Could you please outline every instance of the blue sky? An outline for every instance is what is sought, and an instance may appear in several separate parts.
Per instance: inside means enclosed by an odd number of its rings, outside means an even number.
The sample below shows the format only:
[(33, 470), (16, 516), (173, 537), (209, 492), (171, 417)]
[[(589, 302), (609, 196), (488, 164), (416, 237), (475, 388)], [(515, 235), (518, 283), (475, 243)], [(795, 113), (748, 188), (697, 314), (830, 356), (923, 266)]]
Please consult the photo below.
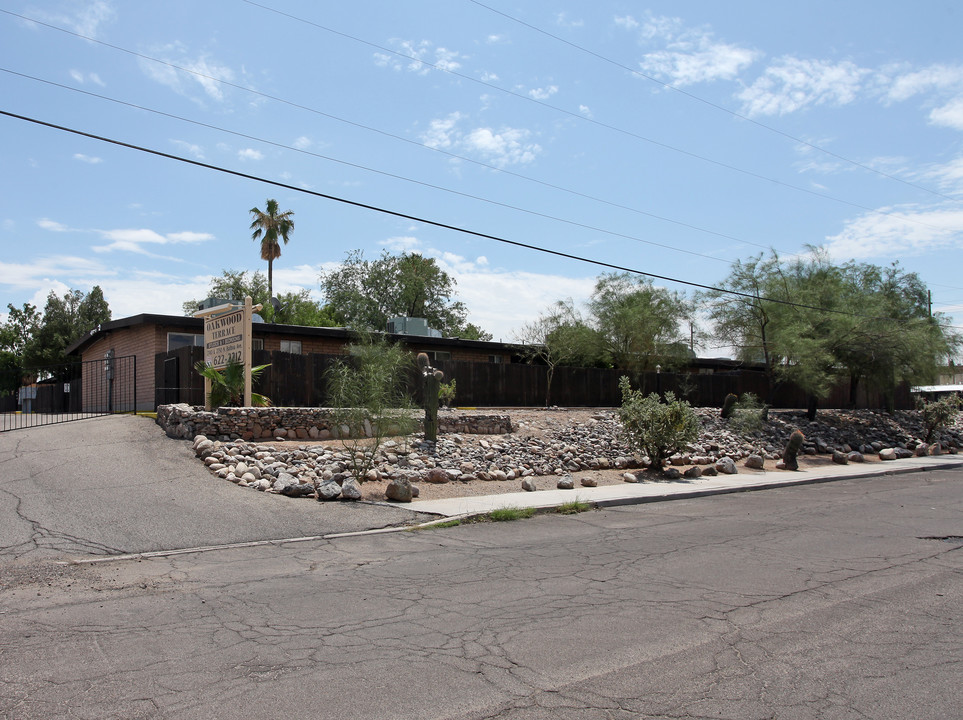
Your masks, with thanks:
[[(374, 258), (382, 251), (412, 250), (435, 258), (455, 279), (472, 321), (506, 341), (556, 299), (587, 299), (600, 267), (302, 193), (301, 189), (559, 252), (700, 284), (721, 283), (731, 262), (774, 249), (786, 257), (822, 245), (838, 260), (900, 265), (919, 274), (932, 290), (933, 306), (963, 327), (963, 60), (959, 48), (963, 9), (957, 2), (558, 2), (493, 0), (321, 3), (293, 0), (0, 1), (0, 110), (290, 185), (278, 188), (0, 115), (0, 305), (43, 304), (47, 293), (101, 286), (116, 318), (144, 312), (179, 314), (183, 301), (205, 296), (209, 278), (225, 269), (266, 270), (248, 230), (250, 208), (273, 198), (295, 213), (296, 230), (273, 269), (277, 291), (307, 288), (320, 300), (318, 277), (355, 248)], [(703, 355), (726, 354), (707, 346)]]

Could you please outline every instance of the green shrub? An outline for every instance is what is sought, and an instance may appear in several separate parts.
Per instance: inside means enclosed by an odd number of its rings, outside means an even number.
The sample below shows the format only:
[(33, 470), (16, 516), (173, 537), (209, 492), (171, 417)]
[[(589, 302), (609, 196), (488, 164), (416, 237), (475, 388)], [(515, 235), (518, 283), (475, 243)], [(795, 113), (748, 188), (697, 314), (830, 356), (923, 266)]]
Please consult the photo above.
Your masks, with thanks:
[(439, 387), (439, 399), (444, 406), (450, 406), (456, 395), (456, 380), (452, 379), (449, 383), (441, 383)]
[(698, 438), (700, 427), (698, 418), (688, 402), (677, 399), (671, 391), (665, 393), (665, 402), (661, 402), (657, 394), (651, 393), (646, 397), (639, 391), (632, 389), (627, 376), (622, 376), (619, 383), (623, 401), (618, 413), (627, 439), (643, 454), (650, 458), (652, 470), (661, 471), (666, 459), (673, 454), (684, 450), (685, 446)]
[(953, 396), (934, 401), (927, 401), (921, 398), (917, 398), (916, 405), (925, 429), (925, 436), (924, 440), (926, 444), (930, 444), (936, 434), (949, 426), (955, 418), (960, 408), (960, 397)]
[(752, 393), (744, 393), (732, 407), (730, 417), (730, 425), (735, 432), (745, 435), (761, 430), (763, 426), (763, 416), (766, 410), (766, 406), (760, 402), (756, 395)]
[[(211, 387), (207, 400), (212, 408), (225, 407), (238, 407), (243, 405), (245, 384), (244, 371), (244, 364), (239, 361), (232, 361), (222, 371), (202, 362), (196, 363), (195, 368), (200, 375), (210, 381)], [(252, 392), (252, 405), (258, 407), (271, 405), (270, 399), (260, 394)], [(263, 371), (269, 364), (251, 367), (252, 384), (256, 382)]]
[(362, 335), (348, 347), (349, 357), (331, 366), (326, 373), (329, 400), (335, 425), (348, 431), (337, 433), (344, 448), (348, 450), (353, 474), (358, 483), (364, 482), (368, 471), (374, 466), (379, 447), (384, 439), (391, 435), (408, 436), (414, 431), (413, 405), (406, 391), (406, 379), (413, 363), (412, 355), (399, 345), (390, 343), (379, 336)]

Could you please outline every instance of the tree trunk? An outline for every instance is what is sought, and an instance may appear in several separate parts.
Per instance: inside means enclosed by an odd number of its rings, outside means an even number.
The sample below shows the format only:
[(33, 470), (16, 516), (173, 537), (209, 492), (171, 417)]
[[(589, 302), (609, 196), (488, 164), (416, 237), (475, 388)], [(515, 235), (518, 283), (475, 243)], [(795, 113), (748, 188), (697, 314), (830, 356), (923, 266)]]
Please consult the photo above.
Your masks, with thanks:
[(810, 422), (815, 421), (817, 412), (818, 400), (817, 395), (810, 395), (808, 399), (807, 418)]

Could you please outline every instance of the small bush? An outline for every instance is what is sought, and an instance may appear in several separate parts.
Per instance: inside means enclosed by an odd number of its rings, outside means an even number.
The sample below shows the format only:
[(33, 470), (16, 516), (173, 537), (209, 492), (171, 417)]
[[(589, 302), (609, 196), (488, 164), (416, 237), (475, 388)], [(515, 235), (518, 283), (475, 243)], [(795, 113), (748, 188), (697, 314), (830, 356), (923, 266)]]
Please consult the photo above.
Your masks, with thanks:
[(763, 417), (766, 407), (753, 393), (744, 393), (733, 406), (730, 418), (730, 425), (735, 432), (745, 435), (762, 430), (763, 426)]
[(649, 456), (652, 470), (661, 470), (666, 459), (674, 453), (683, 451), (685, 446), (698, 438), (700, 427), (698, 418), (688, 402), (676, 399), (671, 391), (665, 393), (665, 403), (661, 402), (658, 395), (654, 393), (644, 396), (640, 391), (632, 390), (628, 378), (624, 375), (620, 380), (623, 402), (618, 412), (627, 439), (643, 454)]
[(450, 406), (454, 399), (456, 394), (456, 380), (452, 379), (449, 383), (441, 383), (439, 387), (439, 399), (443, 405), (447, 407)]
[(927, 401), (921, 398), (917, 398), (916, 405), (925, 429), (925, 436), (924, 440), (926, 444), (931, 443), (935, 435), (950, 425), (956, 417), (960, 407), (960, 398), (954, 396), (935, 401)]

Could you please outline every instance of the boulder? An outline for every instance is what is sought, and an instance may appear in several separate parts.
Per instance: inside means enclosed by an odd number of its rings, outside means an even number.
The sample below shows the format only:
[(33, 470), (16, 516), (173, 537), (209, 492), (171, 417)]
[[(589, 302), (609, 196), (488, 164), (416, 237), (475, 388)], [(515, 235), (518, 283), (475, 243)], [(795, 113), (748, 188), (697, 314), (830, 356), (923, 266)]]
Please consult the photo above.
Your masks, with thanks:
[(838, 450), (835, 450), (832, 455), (832, 459), (833, 463), (841, 465), (847, 465), (849, 462), (849, 455)]
[(317, 490), (317, 497), (318, 501), (325, 501), (334, 500), (340, 497), (342, 490), (341, 485), (331, 479), (320, 484)]
[(527, 477), (522, 480), (521, 485), (522, 490), (528, 492), (532, 492), (536, 490), (536, 486), (534, 482), (531, 478)]
[(719, 459), (714, 466), (719, 473), (728, 474), (737, 474), (738, 470), (735, 463), (731, 457), (726, 456)]
[(687, 469), (683, 474), (684, 477), (688, 479), (695, 479), (700, 478), (703, 474), (703, 468), (698, 466), (694, 466)]
[(598, 483), (597, 479), (590, 477), (581, 477), (580, 484), (584, 487), (597, 487)]
[(351, 477), (346, 477), (342, 484), (342, 499), (353, 501), (360, 500), (362, 497), (362, 492), (360, 487), (355, 479)]
[(744, 465), (746, 468), (759, 470), (764, 469), (764, 458), (758, 454), (752, 454), (745, 460)]
[(897, 459), (897, 452), (895, 448), (886, 448), (879, 450), (879, 457), (881, 461), (892, 461)]
[(865, 457), (862, 452), (857, 451), (853, 451), (849, 453), (848, 452), (847, 457), (848, 461), (854, 463), (861, 463), (865, 462)]
[(562, 489), (569, 490), (574, 488), (574, 478), (570, 475), (563, 475), (557, 482), (557, 488)]
[(385, 495), (388, 500), (399, 502), (411, 502), (413, 497), (412, 486), (408, 480), (404, 478), (397, 478), (388, 484), (385, 491)]

